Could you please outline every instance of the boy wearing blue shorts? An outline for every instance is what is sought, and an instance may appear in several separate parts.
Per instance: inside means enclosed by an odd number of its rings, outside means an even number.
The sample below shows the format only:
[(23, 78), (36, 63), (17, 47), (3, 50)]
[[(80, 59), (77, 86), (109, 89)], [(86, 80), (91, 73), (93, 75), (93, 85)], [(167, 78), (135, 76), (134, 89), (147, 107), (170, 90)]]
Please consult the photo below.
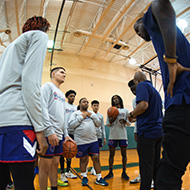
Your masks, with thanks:
[(65, 114), (65, 96), (63, 92), (59, 89), (61, 84), (65, 82), (66, 73), (65, 69), (61, 67), (57, 67), (52, 69), (50, 75), (51, 81), (44, 84), (41, 89), (42, 99), (41, 97), (43, 117), (43, 122), (45, 127), (45, 131), (44, 131), (49, 147), (45, 155), (40, 157), (39, 166), (39, 184), (41, 190), (47, 190), (47, 182), (49, 177), (51, 185), (51, 190), (57, 190), (57, 185), (64, 186), (68, 186), (68, 183), (64, 183), (60, 181), (57, 181), (57, 173), (60, 157), (63, 152), (62, 143), (63, 135), (64, 133), (65, 141), (72, 140), (68, 135), (67, 127), (66, 123)]
[[(95, 100), (94, 99), (91, 103), (91, 107), (94, 113), (97, 114), (98, 118), (100, 119), (101, 123), (100, 127), (97, 127), (96, 130), (96, 134), (98, 139), (99, 147), (100, 148), (104, 145), (106, 144), (106, 137), (105, 128), (103, 115), (100, 113), (98, 113), (99, 107), (99, 101)], [(96, 175), (96, 173), (94, 167), (92, 167), (91, 172), (92, 175)], [(104, 141), (102, 145), (102, 137), (103, 135), (103, 139)]]
[(47, 143), (44, 134), (44, 128), (41, 120), (42, 116), (40, 98), (40, 90), (43, 64), (46, 54), (48, 37), (46, 33), (50, 26), (49, 22), (44, 18), (34, 16), (26, 21), (22, 29), (23, 33), (6, 48), (1, 56), (0, 63), (0, 189), (5, 190), (6, 187), (10, 180), (10, 172), (12, 173), (15, 189), (16, 190), (34, 190), (34, 186), (33, 182), (34, 176), (34, 163), (36, 158), (37, 140), (39, 145), (37, 152), (42, 155), (47, 151)]
[(73, 112), (71, 116), (68, 124), (70, 128), (74, 129), (74, 138), (76, 142), (78, 149), (77, 158), (80, 158), (80, 164), (81, 174), (83, 177), (82, 183), (83, 187), (88, 185), (88, 180), (86, 172), (86, 168), (89, 160), (89, 156), (91, 156), (96, 173), (97, 178), (95, 182), (96, 184), (104, 186), (108, 186), (108, 183), (104, 181), (104, 180), (101, 175), (101, 167), (99, 157), (99, 147), (98, 140), (96, 134), (96, 127), (99, 127), (101, 123), (99, 119), (96, 114), (87, 110), (89, 106), (89, 102), (86, 98), (82, 98), (79, 102), (80, 110)]
[(112, 106), (114, 106), (118, 108), (119, 114), (116, 120), (115, 121), (111, 121), (113, 120), (108, 118), (107, 119), (106, 123), (107, 127), (110, 127), (109, 136), (109, 145), (108, 143), (109, 149), (109, 173), (103, 178), (106, 180), (113, 178), (113, 165), (114, 161), (115, 149), (117, 146), (118, 145), (120, 146), (122, 158), (123, 170), (121, 177), (125, 180), (129, 180), (129, 176), (126, 173), (126, 169), (127, 159), (126, 150), (128, 143), (127, 137), (126, 124), (129, 124), (127, 120), (127, 115), (129, 112), (128, 110), (124, 108), (123, 103), (123, 102), (120, 96), (116, 95), (114, 95), (111, 100), (112, 102)]

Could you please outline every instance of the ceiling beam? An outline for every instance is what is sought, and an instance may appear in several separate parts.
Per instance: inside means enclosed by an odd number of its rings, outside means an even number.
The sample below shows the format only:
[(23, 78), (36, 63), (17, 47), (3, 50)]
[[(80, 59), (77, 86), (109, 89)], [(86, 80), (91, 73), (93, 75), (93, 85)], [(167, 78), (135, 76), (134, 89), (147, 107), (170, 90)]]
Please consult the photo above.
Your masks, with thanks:
[(65, 24), (65, 28), (64, 28), (62, 37), (61, 42), (61, 47), (63, 47), (63, 43), (66, 33), (67, 30), (70, 24), (72, 16), (74, 12), (75, 8), (77, 4), (77, 1), (73, 1), (70, 11)]
[(18, 6), (18, 0), (15, 0), (15, 15), (16, 19), (17, 31), (19, 37), (20, 35), (20, 30), (19, 19)]
[(41, 0), (40, 8), (39, 15), (39, 16), (43, 16), (43, 12), (45, 0)]
[(86, 49), (93, 36), (95, 35), (95, 33), (100, 25), (107, 14), (113, 5), (116, 0), (110, 0), (109, 4), (108, 5), (104, 11), (103, 12), (100, 18), (92, 32), (91, 36), (88, 38), (88, 40), (85, 45), (85, 49)]
[[(10, 25), (8, 20), (7, 9), (6, 0), (4, 3), (5, 16), (6, 24), (7, 29), (8, 28), (10, 28), (9, 25)], [(12, 37), (10, 32), (9, 35), (8, 33), (10, 44), (12, 41)]]
[(110, 23), (106, 29), (103, 34), (102, 41), (103, 42), (104, 42), (106, 38), (107, 38), (118, 23), (127, 11), (131, 5), (136, 1), (134, 0), (130, 0), (130, 2), (127, 1), (121, 8), (117, 13)]
[(142, 16), (142, 13), (148, 9), (151, 3), (150, 3), (141, 11), (142, 12), (138, 14), (135, 18), (125, 29), (122, 33), (113, 44), (107, 51), (106, 54), (106, 56), (117, 43), (127, 32), (132, 26), (133, 28), (133, 26), (138, 19)]

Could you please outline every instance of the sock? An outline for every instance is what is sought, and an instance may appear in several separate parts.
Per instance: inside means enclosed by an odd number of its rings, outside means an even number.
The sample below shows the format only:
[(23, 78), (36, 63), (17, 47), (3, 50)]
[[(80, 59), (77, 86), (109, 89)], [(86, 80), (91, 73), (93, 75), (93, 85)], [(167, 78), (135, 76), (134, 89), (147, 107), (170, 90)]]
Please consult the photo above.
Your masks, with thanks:
[(84, 177), (87, 177), (87, 173), (85, 172), (80, 174)]
[(57, 187), (58, 186), (54, 187), (51, 186), (51, 190), (58, 190)]
[(97, 179), (98, 180), (100, 180), (102, 178), (101, 173), (97, 174), (96, 173)]
[(113, 169), (109, 169), (109, 172), (112, 173), (113, 173)]
[(127, 172), (126, 171), (126, 169), (123, 169), (123, 173)]

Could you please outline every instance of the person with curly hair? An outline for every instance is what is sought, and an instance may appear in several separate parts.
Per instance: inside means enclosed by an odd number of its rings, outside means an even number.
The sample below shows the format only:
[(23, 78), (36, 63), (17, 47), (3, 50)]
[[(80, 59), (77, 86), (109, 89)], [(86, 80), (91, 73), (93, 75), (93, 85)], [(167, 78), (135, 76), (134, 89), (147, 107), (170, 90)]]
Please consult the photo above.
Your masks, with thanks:
[[(0, 151), (0, 189), (5, 189), (9, 182), (10, 172), (12, 173), (15, 190), (34, 190), (33, 180), (34, 178), (34, 163), (36, 159), (36, 150), (39, 155), (45, 154), (48, 146), (44, 134), (44, 127), (42, 121), (42, 115), (40, 97), (40, 92), (41, 82), (43, 63), (45, 58), (47, 46), (48, 37), (46, 33), (50, 26), (49, 22), (44, 18), (34, 16), (26, 21), (23, 27), (23, 34), (21, 35), (8, 46), (3, 53), (0, 60), (0, 129), (0, 142), (1, 146)], [(39, 146), (37, 147), (37, 141)]]

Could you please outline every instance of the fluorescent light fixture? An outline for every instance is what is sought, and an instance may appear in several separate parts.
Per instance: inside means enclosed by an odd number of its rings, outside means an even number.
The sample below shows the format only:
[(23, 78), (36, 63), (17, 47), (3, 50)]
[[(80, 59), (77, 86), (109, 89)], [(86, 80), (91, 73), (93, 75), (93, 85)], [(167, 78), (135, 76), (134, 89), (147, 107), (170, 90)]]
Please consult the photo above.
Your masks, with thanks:
[(177, 21), (177, 25), (183, 33), (184, 31), (184, 30), (188, 25), (189, 24), (185, 21), (187, 20), (182, 19), (178, 19)]
[(137, 63), (135, 59), (134, 58), (130, 58), (132, 59), (129, 59), (129, 64), (134, 65)]
[(48, 48), (52, 48), (54, 43), (54, 41), (52, 40), (48, 40), (47, 46)]

